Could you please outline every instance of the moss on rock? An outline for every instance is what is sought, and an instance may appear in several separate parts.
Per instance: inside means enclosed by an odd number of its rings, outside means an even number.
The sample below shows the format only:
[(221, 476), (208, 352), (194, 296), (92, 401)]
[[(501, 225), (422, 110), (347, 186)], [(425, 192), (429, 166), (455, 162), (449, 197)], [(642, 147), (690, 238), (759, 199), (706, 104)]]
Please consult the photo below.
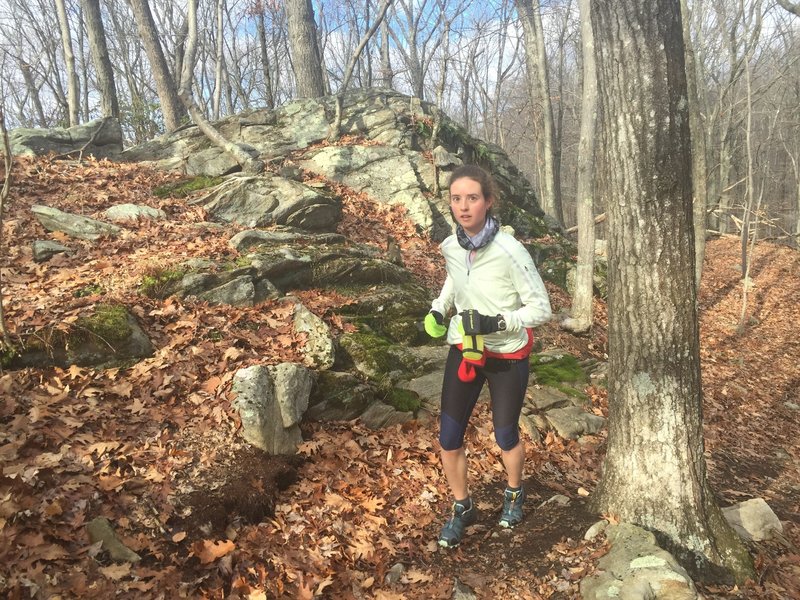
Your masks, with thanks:
[(94, 314), (77, 320), (70, 335), (70, 341), (82, 341), (92, 336), (111, 342), (126, 340), (131, 334), (132, 330), (128, 320), (129, 316), (128, 311), (122, 305), (102, 304), (96, 307)]
[(396, 344), (377, 334), (369, 332), (360, 332), (343, 335), (338, 343), (358, 371), (368, 378), (383, 386), (388, 384), (401, 375), (414, 374), (419, 374), (423, 366), (423, 361), (413, 351), (407, 347)]
[(215, 186), (223, 182), (223, 177), (211, 177), (203, 175), (163, 185), (153, 189), (153, 193), (156, 197), (163, 198), (184, 198), (196, 191)]
[(391, 388), (384, 402), (390, 405), (397, 410), (403, 412), (412, 412), (416, 414), (421, 405), (421, 399), (415, 392), (408, 390), (396, 388)]
[(555, 388), (573, 397), (585, 399), (587, 395), (580, 389), (589, 381), (586, 373), (580, 365), (576, 357), (568, 354), (532, 354), (530, 358), (531, 370), (535, 376), (537, 383)]

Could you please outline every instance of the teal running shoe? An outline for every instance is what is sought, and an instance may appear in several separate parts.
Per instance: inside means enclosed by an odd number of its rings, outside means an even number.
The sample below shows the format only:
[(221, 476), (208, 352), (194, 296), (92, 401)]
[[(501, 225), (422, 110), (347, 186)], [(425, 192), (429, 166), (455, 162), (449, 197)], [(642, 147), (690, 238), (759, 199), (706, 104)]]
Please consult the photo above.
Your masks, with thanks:
[(506, 489), (504, 493), (504, 500), (503, 507), (499, 523), (500, 527), (509, 528), (513, 527), (521, 522), (523, 518), (522, 506), (526, 497), (524, 486), (517, 491)]
[(464, 504), (458, 502), (454, 502), (451, 516), (440, 531), (438, 542), (439, 545), (446, 548), (452, 548), (457, 547), (460, 543), (467, 527), (473, 524), (477, 521), (477, 510), (473, 501), (468, 509)]

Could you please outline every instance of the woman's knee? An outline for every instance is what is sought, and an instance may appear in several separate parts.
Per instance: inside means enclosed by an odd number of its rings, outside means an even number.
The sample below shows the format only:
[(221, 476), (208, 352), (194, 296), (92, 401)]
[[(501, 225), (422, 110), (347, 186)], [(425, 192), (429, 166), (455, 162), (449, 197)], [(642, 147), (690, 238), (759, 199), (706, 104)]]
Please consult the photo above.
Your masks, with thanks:
[(519, 433), (519, 427), (517, 423), (513, 425), (495, 429), (495, 437), (497, 445), (504, 451), (509, 451), (514, 449), (520, 442)]

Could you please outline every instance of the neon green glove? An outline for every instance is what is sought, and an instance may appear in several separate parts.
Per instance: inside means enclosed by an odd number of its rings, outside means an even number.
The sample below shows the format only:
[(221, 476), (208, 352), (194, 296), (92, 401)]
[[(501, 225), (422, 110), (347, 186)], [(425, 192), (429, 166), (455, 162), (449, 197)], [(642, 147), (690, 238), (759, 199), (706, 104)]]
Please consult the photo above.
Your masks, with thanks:
[(447, 328), (443, 324), (443, 317), (438, 311), (431, 311), (426, 316), (424, 320), (424, 327), (427, 334), (434, 338), (442, 337), (447, 332)]

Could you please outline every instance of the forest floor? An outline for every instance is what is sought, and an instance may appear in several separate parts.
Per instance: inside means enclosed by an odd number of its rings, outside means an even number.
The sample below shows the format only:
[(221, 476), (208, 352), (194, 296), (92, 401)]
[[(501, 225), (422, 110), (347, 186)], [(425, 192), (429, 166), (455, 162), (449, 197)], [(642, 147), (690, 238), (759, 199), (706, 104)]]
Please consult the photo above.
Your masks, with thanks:
[[(202, 211), (179, 198), (158, 199), (151, 190), (176, 176), (105, 162), (54, 162), (43, 159), (18, 161), (5, 219), (0, 260), (7, 326), (16, 339), (49, 325), (65, 328), (100, 302), (122, 302), (133, 311), (158, 348), (154, 356), (125, 369), (57, 368), (0, 372), (0, 596), (11, 598), (267, 598), (406, 599), (451, 598), (456, 579), (471, 587), (479, 598), (563, 599), (580, 597), (578, 587), (607, 549), (602, 536), (591, 542), (583, 540), (584, 531), (599, 518), (586, 506), (599, 477), (606, 432), (570, 442), (548, 434), (540, 445), (526, 439), (528, 501), (525, 521), (511, 532), (495, 527), (504, 479), (486, 403), (480, 403), (467, 434), (473, 491), (483, 517), (456, 551), (440, 549), (434, 541), (450, 503), (438, 460), (435, 422), (417, 421), (375, 432), (357, 422), (304, 423), (304, 442), (297, 457), (271, 457), (247, 447), (237, 434), (239, 424), (231, 406), (231, 379), (236, 370), (253, 364), (299, 361), (303, 340), (291, 331), (287, 306), (278, 300), (250, 309), (146, 298), (137, 289), (143, 275), (194, 256), (236, 257), (226, 243), (234, 231), (206, 227)], [(705, 598), (800, 599), (800, 393), (800, 252), (763, 242), (756, 245), (744, 327), (740, 327), (742, 288), (738, 240), (728, 237), (709, 240), (700, 297), (706, 457), (710, 481), (722, 506), (757, 496), (765, 499), (784, 524), (783, 540), (752, 544), (759, 578), (741, 587), (699, 583)], [(126, 201), (165, 209), (170, 220), (129, 225), (122, 236), (92, 244), (45, 232), (29, 211), (33, 203), (90, 216)], [(347, 198), (341, 230), (365, 243), (384, 244), (388, 232), (400, 241), (404, 260), (429, 286), (441, 279), (441, 267), (429, 262), (436, 250), (396, 217), (355, 196)], [(561, 348), (581, 357), (602, 358), (607, 351), (604, 304), (596, 302), (597, 322), (590, 336), (572, 336), (551, 323), (537, 332), (546, 349)], [(104, 549), (88, 540), (86, 525), (99, 515), (108, 518), (122, 542), (141, 556), (139, 562), (113, 562)], [(336, 330), (346, 327), (336, 314), (337, 298), (311, 290), (298, 295)], [(36, 239), (60, 240), (75, 251), (41, 264), (32, 261), (31, 242)], [(588, 387), (595, 413), (608, 414), (605, 389)], [(554, 311), (567, 310), (568, 296), (549, 285)], [(544, 502), (559, 493), (571, 499), (567, 505)]]

